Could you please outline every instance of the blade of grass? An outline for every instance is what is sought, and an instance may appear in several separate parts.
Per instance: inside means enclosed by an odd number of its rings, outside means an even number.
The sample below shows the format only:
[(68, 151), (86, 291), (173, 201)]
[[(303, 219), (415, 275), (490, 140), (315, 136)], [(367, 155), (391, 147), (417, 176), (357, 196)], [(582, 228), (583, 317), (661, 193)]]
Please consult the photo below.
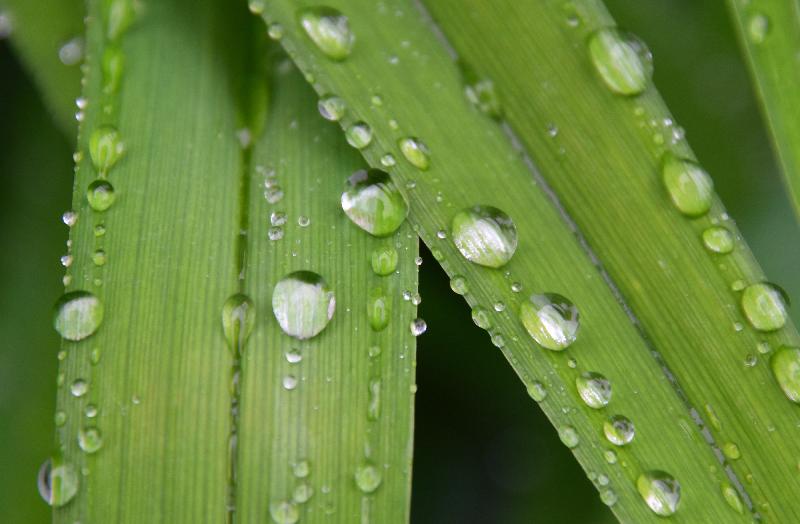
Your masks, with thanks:
[(797, 51), (800, 47), (800, 4), (796, 1), (767, 0), (756, 3), (728, 0), (726, 4), (731, 15), (761, 106), (796, 214), (800, 217), (800, 99), (796, 93), (800, 80), (800, 70), (797, 66)]
[[(462, 277), (469, 288), (466, 298), (480, 323), (487, 314), (494, 343), (500, 345), (517, 372), (537, 397), (534, 383), (543, 382), (549, 392), (540, 405), (569, 442), (569, 427), (576, 430), (581, 442), (573, 452), (588, 471), (619, 518), (625, 521), (642, 522), (659, 519), (644, 505), (634, 485), (643, 470), (664, 469), (676, 477), (684, 489), (680, 508), (673, 521), (750, 520), (728, 507), (723, 492), (730, 487), (717, 461), (686, 408), (597, 269), (541, 187), (537, 185), (501, 130), (467, 103), (458, 69), (410, 2), (397, 1), (374, 4), (353, 0), (328, 3), (346, 14), (356, 40), (351, 54), (342, 61), (330, 61), (305, 35), (297, 22), (298, 10), (309, 4), (277, 0), (268, 2), (251, 2), (251, 9), (262, 13), (275, 33), (283, 32), (281, 42), (321, 95), (334, 94), (347, 100), (348, 113), (341, 123), (346, 128), (361, 120), (373, 129), (373, 141), (361, 151), (372, 166), (382, 166), (381, 159), (390, 152), (398, 163), (389, 169), (396, 183), (405, 188), (412, 204), (411, 223), (452, 278)], [(515, 220), (519, 237), (517, 253), (503, 270), (490, 270), (467, 263), (447, 237), (451, 219), (458, 210), (477, 204), (497, 205)], [(581, 327), (578, 341), (563, 354), (537, 348), (520, 324), (516, 314), (528, 294), (541, 291), (563, 293), (581, 309)], [(615, 392), (608, 409), (592, 411), (580, 402), (574, 380), (584, 371), (599, 371), (611, 380)], [(633, 445), (616, 450), (601, 438), (603, 422), (612, 414), (622, 414), (634, 420), (637, 435)], [(419, 136), (430, 149), (430, 167), (423, 172), (405, 160), (397, 145), (399, 138)], [(480, 16), (501, 21), (503, 9)], [(617, 458), (615, 465), (606, 464), (606, 457)], [(500, 61), (505, 52), (495, 52), (494, 60)], [(518, 281), (526, 291), (515, 294)]]
[(83, 2), (79, 0), (48, 0), (33, 2), (25, 0), (0, 0), (0, 11), (6, 18), (10, 27), (11, 42), (43, 95), (45, 102), (62, 131), (73, 137), (76, 127), (75, 114), (76, 110), (74, 102), (80, 92), (80, 66), (83, 50)]

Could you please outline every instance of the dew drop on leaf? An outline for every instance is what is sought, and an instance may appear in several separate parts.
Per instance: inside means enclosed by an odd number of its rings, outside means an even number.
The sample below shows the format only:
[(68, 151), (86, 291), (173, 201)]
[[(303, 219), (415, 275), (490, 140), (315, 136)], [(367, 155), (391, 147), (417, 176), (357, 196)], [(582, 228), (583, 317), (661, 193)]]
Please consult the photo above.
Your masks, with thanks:
[(586, 405), (592, 408), (597, 409), (603, 408), (610, 402), (612, 394), (611, 382), (604, 376), (595, 372), (585, 372), (576, 378), (576, 385), (579, 395)]
[(319, 274), (309, 271), (296, 271), (282, 278), (274, 287), (272, 301), (273, 312), (281, 328), (286, 334), (299, 339), (307, 339), (317, 335), (327, 326), (334, 314), (336, 302), (334, 294), (325, 281)]
[(633, 439), (635, 435), (635, 429), (634, 425), (627, 417), (620, 415), (614, 415), (604, 422), (603, 430), (608, 441), (617, 446), (623, 446), (629, 444)]
[(662, 471), (653, 470), (640, 475), (637, 480), (637, 488), (643, 499), (651, 510), (658, 515), (663, 516), (669, 516), (675, 513), (680, 502), (681, 492), (681, 488), (679, 482), (670, 475)]
[(360, 491), (364, 493), (372, 493), (379, 487), (382, 481), (382, 477), (381, 473), (374, 465), (366, 463), (357, 468), (355, 474), (355, 482)]
[(634, 35), (620, 31), (614, 28), (606, 28), (595, 32), (589, 39), (589, 55), (596, 71), (606, 85), (612, 92), (623, 95), (636, 95), (644, 92), (650, 81), (653, 69), (652, 60), (652, 55), (646, 45)]
[(410, 164), (421, 170), (427, 170), (430, 165), (430, 153), (427, 146), (419, 139), (415, 137), (407, 137), (399, 140), (398, 145), (403, 155)]
[(100, 300), (94, 294), (84, 291), (74, 291), (65, 294), (58, 300), (55, 307), (54, 322), (55, 329), (65, 340), (80, 341), (95, 333), (102, 323), (104, 315), (104, 309)]
[(59, 507), (63, 506), (73, 499), (78, 490), (79, 484), (79, 478), (73, 466), (69, 464), (54, 461), (48, 458), (42, 465), (39, 470), (37, 480), (38, 489), (41, 497), (48, 505), (55, 507)]
[(788, 313), (786, 307), (786, 302), (780, 290), (768, 283), (757, 283), (745, 288), (741, 298), (742, 309), (751, 325), (757, 330), (766, 332), (778, 330), (784, 326), (788, 318)]
[(468, 260), (476, 264), (487, 267), (496, 268), (502, 267), (510, 260), (517, 248), (517, 233), (515, 225), (510, 217), (499, 209), (489, 206), (477, 205), (457, 213), (453, 219), (451, 229), (453, 240), (460, 253)]
[(703, 215), (710, 209), (713, 198), (713, 183), (709, 175), (697, 164), (690, 160), (679, 158), (668, 152), (664, 157), (662, 165), (662, 172), (663, 182), (674, 206), (683, 214), (690, 217), (695, 217)]
[(306, 34), (321, 52), (331, 59), (338, 61), (344, 60), (350, 55), (355, 41), (355, 37), (350, 28), (348, 18), (338, 10), (325, 6), (315, 6), (298, 10), (298, 20)]
[(405, 220), (408, 213), (408, 204), (387, 173), (374, 169), (357, 171), (348, 180), (348, 187), (341, 197), (341, 205), (344, 212), (352, 222), (362, 229), (375, 236), (386, 236), (396, 231)]
[(520, 306), (520, 318), (524, 326), (533, 339), (541, 346), (551, 350), (558, 351), (564, 350), (576, 340), (580, 323), (578, 309), (570, 300), (558, 294), (552, 293), (530, 295), (529, 300), (523, 302)]

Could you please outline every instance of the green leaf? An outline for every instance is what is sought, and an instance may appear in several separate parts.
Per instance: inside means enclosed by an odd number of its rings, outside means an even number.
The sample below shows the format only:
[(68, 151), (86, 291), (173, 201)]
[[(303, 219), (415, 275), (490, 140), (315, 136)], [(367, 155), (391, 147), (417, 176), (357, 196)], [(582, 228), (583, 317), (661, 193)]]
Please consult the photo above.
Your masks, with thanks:
[[(332, 62), (296, 22), (296, 5), (287, 1), (251, 2), (251, 10), (262, 12), (272, 27), (281, 27), (281, 41), (320, 95), (341, 97), (349, 108), (340, 122), (345, 129), (369, 126), (372, 141), (358, 143), (370, 164), (379, 167), (390, 154), (398, 163), (388, 163), (393, 178), (409, 195), (412, 223), (473, 307), (473, 320), (488, 328), (534, 396), (541, 397), (539, 382), (550, 392), (541, 404), (568, 444), (575, 445), (573, 427), (581, 441), (573, 451), (587, 470), (607, 475), (618, 499), (613, 508), (620, 520), (640, 522), (654, 517), (639, 496), (647, 471), (664, 469), (680, 481), (683, 495), (674, 519), (690, 521), (737, 521), (742, 504), (732, 504), (732, 488), (693, 420), (708, 419), (717, 442), (731, 453), (735, 442), (742, 456), (730, 464), (764, 518), (791, 515), (795, 510), (781, 486), (790, 481), (798, 451), (793, 438), (794, 409), (772, 378), (764, 357), (751, 369), (759, 341), (775, 346), (798, 340), (792, 325), (770, 335), (750, 329), (730, 285), (740, 279), (746, 284), (763, 276), (716, 198), (707, 199), (710, 212), (692, 220), (682, 215), (680, 204), (691, 197), (683, 212), (700, 215), (706, 203), (707, 175), (685, 163), (673, 173), (696, 185), (694, 192), (670, 195), (661, 178), (663, 152), (669, 149), (682, 159), (692, 160), (685, 141), (649, 127), (650, 117), (660, 124), (669, 116), (649, 80), (640, 96), (627, 97), (614, 93), (591, 60), (587, 42), (595, 29), (614, 26), (599, 2), (573, 2), (569, 11), (553, 3), (531, 7), (510, 2), (488, 4), (439, 1), (428, 6), (454, 47), (442, 47), (416, 6), (402, 0), (374, 5), (354, 0), (329, 3), (347, 17), (355, 42), (348, 58)], [(501, 208), (516, 224), (519, 246), (511, 261), (499, 271), (470, 265), (447, 237), (455, 214), (476, 204)], [(577, 340), (559, 355), (535, 345), (516, 316), (530, 294), (561, 294), (581, 312)], [(554, 209), (544, 179), (532, 177), (501, 129), (469, 105), (468, 96), (489, 110), (495, 98), (520, 138), (511, 141), (528, 149), (565, 207)], [(627, 467), (604, 465), (601, 428), (611, 414), (631, 419), (637, 430), (633, 445), (616, 450)], [(582, 405), (574, 382), (584, 372), (599, 372), (610, 380), (614, 394), (608, 406), (597, 412)], [(704, 250), (700, 235), (713, 222), (723, 222), (737, 242), (734, 253), (723, 258)], [(404, 156), (398, 141), (414, 136), (428, 147), (430, 162), (426, 171)], [(454, 56), (486, 81), (464, 87)], [(595, 252), (587, 254), (559, 213), (569, 214)], [(611, 288), (591, 262), (595, 254), (619, 288)], [(619, 292), (637, 320), (634, 325), (616, 301)], [(642, 54), (625, 54), (628, 60), (646, 60), (646, 50), (631, 42)], [(678, 381), (668, 380), (659, 366), (665, 361)], [(525, 292), (513, 293), (517, 281)], [(647, 69), (644, 61), (631, 70)]]
[[(390, 237), (377, 240), (349, 223), (338, 203), (347, 178), (364, 164), (358, 155), (346, 147), (338, 130), (315, 115), (311, 93), (288, 60), (268, 50), (256, 19), (212, 0), (155, 2), (140, 10), (126, 0), (89, 2), (84, 120), (81, 128), (73, 207), (67, 292), (84, 292), (60, 302), (55, 324), (67, 337), (59, 379), (57, 449), (52, 463), (80, 480), (77, 493), (54, 483), (56, 522), (170, 521), (291, 521), (296, 513), (313, 522), (335, 512), (347, 519), (358, 514), (379, 521), (408, 514), (415, 344), (409, 328), (416, 306), (403, 303), (402, 291), (417, 292), (417, 240), (405, 224)], [(333, 291), (337, 305), (330, 322), (311, 338), (301, 341), (283, 332), (273, 311), (276, 282), (297, 270), (318, 272)], [(388, 325), (378, 332), (369, 327), (368, 302), (378, 286), (391, 304)], [(381, 278), (370, 271), (372, 249), (388, 246), (397, 251), (397, 271)], [(90, 192), (97, 180), (114, 185), (113, 201)]]
[(800, 121), (797, 117), (800, 112), (800, 99), (796, 93), (796, 87), (800, 81), (800, 72), (796, 66), (797, 50), (800, 46), (800, 13), (796, 2), (775, 0), (752, 3), (728, 0), (727, 4), (761, 104), (762, 109), (795, 211), (800, 217)]

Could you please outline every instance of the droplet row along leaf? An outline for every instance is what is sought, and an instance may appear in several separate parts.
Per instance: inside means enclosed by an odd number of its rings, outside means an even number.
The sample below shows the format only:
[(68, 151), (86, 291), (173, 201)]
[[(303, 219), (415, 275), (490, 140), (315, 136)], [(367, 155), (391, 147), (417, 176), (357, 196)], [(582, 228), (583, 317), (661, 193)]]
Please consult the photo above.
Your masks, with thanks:
[[(796, 406), (788, 402), (770, 368), (770, 353), (784, 346), (796, 347), (800, 338), (787, 318), (784, 300), (772, 286), (762, 287), (764, 276), (734, 224), (712, 190), (710, 177), (695, 161), (681, 129), (669, 113), (652, 83), (625, 93), (613, 90), (586, 47), (592, 36), (615, 25), (600, 1), (551, 2), (535, 10), (507, 0), (492, 6), (446, 0), (427, 6), (462, 58), (494, 81), (506, 118), (554, 191), (616, 284), (654, 346), (677, 377), (691, 403), (701, 412), (720, 446), (734, 441), (741, 451), (739, 459), (729, 461), (763, 518), (795, 521), (800, 509), (781, 489), (797, 480), (796, 459), (800, 452), (797, 435), (799, 418)], [(536, 19), (542, 25), (536, 32), (522, 22)], [(492, 16), (494, 9), (508, 13), (505, 23)], [(545, 131), (554, 124), (560, 130), (555, 137)], [(713, 227), (723, 227), (726, 233), (707, 233)], [(705, 413), (707, 405), (716, 414), (712, 421)], [(505, 61), (495, 58), (507, 52)]]
[[(607, 475), (602, 497), (622, 519), (639, 522), (658, 519), (645, 495), (637, 486), (638, 478), (665, 470), (682, 484), (682, 495), (674, 519), (721, 519), (734, 522), (747, 520), (731, 509), (720, 491), (725, 476), (672, 387), (620, 306), (545, 194), (536, 185), (500, 130), (472, 108), (463, 93), (459, 72), (424, 23), (416, 7), (409, 2), (396, 1), (377, 4), (358, 1), (331, 2), (330, 6), (346, 14), (354, 42), (348, 56), (331, 60), (295, 21), (296, 5), (285, 0), (256, 4), (268, 21), (283, 26), (281, 41), (321, 96), (337, 96), (346, 102), (346, 111), (337, 119), (344, 129), (363, 121), (371, 131), (370, 142), (356, 144), (372, 166), (386, 168), (411, 205), (409, 219), (472, 307), (484, 309), (475, 319), (491, 330), (493, 342), (499, 345), (555, 425), (559, 426), (584, 468)], [(516, 224), (518, 247), (508, 262), (497, 270), (468, 262), (453, 242), (450, 223), (457, 213), (477, 205), (497, 207)], [(516, 315), (530, 295), (561, 293), (580, 310), (580, 329), (574, 342), (564, 352), (553, 352), (536, 345)], [(600, 373), (610, 381), (615, 393), (606, 407), (591, 410), (580, 400), (575, 380), (586, 371)], [(604, 422), (614, 415), (628, 416), (636, 425), (636, 439), (620, 448), (602, 438)], [(411, 136), (425, 144), (426, 169), (406, 158), (397, 141)], [(396, 162), (381, 162), (390, 155)]]

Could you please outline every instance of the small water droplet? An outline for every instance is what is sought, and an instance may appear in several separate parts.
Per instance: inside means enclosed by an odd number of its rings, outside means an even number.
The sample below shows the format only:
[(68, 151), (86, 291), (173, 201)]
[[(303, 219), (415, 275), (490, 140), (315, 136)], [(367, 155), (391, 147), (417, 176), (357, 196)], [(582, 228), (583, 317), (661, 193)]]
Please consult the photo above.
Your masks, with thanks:
[(282, 38), (284, 33), (284, 29), (282, 25), (278, 23), (272, 23), (268, 25), (268, 36), (273, 40), (277, 41)]
[(62, 214), (62, 222), (68, 227), (73, 227), (77, 221), (78, 217), (77, 213), (73, 211), (67, 211)]
[(302, 215), (298, 217), (298, 224), (299, 226), (304, 228), (309, 226), (310, 224), (310, 219), (306, 216)]
[(92, 209), (98, 212), (104, 211), (111, 207), (115, 200), (116, 196), (114, 188), (108, 181), (99, 179), (92, 182), (88, 187), (86, 196), (89, 204)]
[(623, 95), (636, 95), (642, 93), (647, 87), (650, 81), (653, 69), (652, 62), (652, 55), (646, 45), (635, 36), (629, 33), (625, 33), (613, 28), (606, 28), (598, 31), (591, 36), (589, 42), (589, 54), (595, 69), (605, 84), (612, 92)]
[(759, 283), (748, 286), (744, 291), (741, 298), (742, 309), (751, 325), (757, 330), (766, 332), (778, 330), (784, 326), (788, 318), (786, 303), (782, 294), (775, 286), (767, 283)]
[(382, 481), (382, 476), (380, 470), (371, 464), (365, 463), (357, 468), (354, 476), (357, 487), (364, 493), (372, 493), (379, 487)]
[(309, 500), (313, 495), (314, 491), (312, 487), (305, 483), (301, 483), (294, 489), (292, 499), (293, 497), (293, 501), (299, 504), (303, 504)]
[(60, 257), (60, 262), (63, 267), (68, 268), (72, 265), (73, 259), (72, 255), (67, 254)]
[(307, 477), (310, 473), (310, 463), (306, 460), (299, 460), (293, 465), (292, 470), (294, 476), (298, 478), (303, 478)]
[(450, 286), (452, 290), (457, 294), (462, 296), (468, 293), (468, 285), (466, 280), (463, 276), (455, 275), (450, 281)]
[(279, 226), (277, 227), (270, 227), (268, 230), (268, 236), (269, 240), (274, 241), (281, 240), (284, 236), (284, 229)]
[(302, 355), (298, 349), (293, 348), (285, 352), (285, 357), (288, 363), (292, 364), (296, 364), (302, 361)]
[(54, 418), (54, 422), (56, 426), (56, 427), (60, 427), (64, 425), (66, 423), (67, 417), (66, 413), (63, 411), (57, 411), (55, 414)]
[(501, 301), (498, 301), (493, 304), (494, 311), (499, 312), (503, 312), (505, 309), (505, 303)]
[(608, 441), (617, 446), (624, 446), (630, 443), (633, 439), (635, 435), (635, 429), (634, 425), (627, 417), (620, 415), (614, 415), (604, 422), (604, 433)]
[(87, 418), (95, 418), (98, 414), (98, 409), (96, 405), (92, 404), (88, 404), (85, 409), (84, 413)]
[(745, 506), (738, 493), (736, 490), (729, 482), (726, 481), (721, 484), (721, 490), (723, 497), (730, 507), (740, 514), (744, 514)]
[(98, 172), (102, 174), (107, 173), (110, 168), (113, 167), (124, 153), (124, 145), (117, 130), (111, 126), (105, 125), (94, 130), (90, 137), (89, 144), (89, 151), (93, 164)]
[(730, 253), (734, 247), (734, 239), (732, 234), (725, 228), (721, 226), (712, 226), (703, 231), (702, 236), (703, 242), (706, 248), (713, 253), (724, 254)]
[(770, 365), (773, 375), (787, 398), (793, 402), (800, 404), (800, 348), (795, 347), (783, 346), (778, 349), (772, 356), (770, 360)]
[(14, 27), (13, 22), (12, 16), (4, 10), (0, 14), (0, 40), (5, 39), (11, 36)]
[(681, 488), (679, 482), (666, 472), (654, 470), (641, 474), (637, 480), (637, 488), (643, 499), (651, 510), (658, 515), (663, 516), (670, 516), (676, 512), (681, 498)]
[(713, 199), (713, 183), (709, 175), (697, 164), (691, 160), (678, 158), (671, 153), (666, 153), (663, 159), (662, 170), (663, 182), (675, 207), (683, 214), (690, 217), (695, 217), (703, 215), (710, 209)]
[(348, 218), (360, 228), (375, 236), (386, 236), (396, 231), (405, 220), (408, 213), (408, 204), (403, 196), (385, 172), (374, 169), (357, 171), (348, 180), (349, 188), (341, 195), (341, 206)]
[(63, 338), (73, 341), (80, 341), (95, 333), (102, 323), (104, 312), (103, 305), (95, 295), (85, 291), (73, 291), (63, 295), (56, 303), (53, 323), (55, 328)]
[(611, 450), (605, 450), (603, 454), (604, 458), (608, 464), (615, 464), (617, 461), (617, 455), (615, 451)]
[(73, 499), (78, 490), (79, 484), (79, 478), (73, 466), (63, 463), (47, 459), (42, 465), (39, 470), (37, 480), (38, 489), (41, 497), (48, 505), (55, 507), (59, 507), (63, 506)]
[(84, 45), (83, 37), (75, 37), (65, 42), (59, 47), (58, 54), (59, 60), (65, 65), (69, 66), (77, 64), (83, 59)]
[(378, 420), (380, 415), (381, 401), (381, 379), (372, 379), (369, 383), (369, 389), (368, 418), (370, 420)]
[(418, 257), (415, 258), (415, 265), (419, 267), (420, 266), (423, 264), (423, 258), (418, 256)]
[(103, 91), (107, 94), (112, 94), (118, 91), (122, 78), (124, 70), (124, 55), (120, 49), (114, 45), (107, 45), (102, 57), (101, 70), (102, 68)]
[(381, 331), (388, 326), (391, 316), (391, 302), (389, 297), (385, 294), (381, 288), (373, 288), (370, 294), (367, 308), (370, 325), (374, 331)]
[(376, 248), (372, 251), (371, 258), (371, 265), (374, 273), (380, 276), (387, 276), (394, 272), (397, 266), (399, 255), (395, 248), (390, 245), (384, 245)]
[(428, 170), (430, 163), (430, 153), (427, 146), (419, 139), (415, 137), (407, 137), (399, 140), (398, 145), (403, 155), (410, 164), (421, 170)]
[(483, 77), (479, 77), (473, 70), (462, 63), (462, 76), (464, 80), (464, 93), (468, 101), (476, 107), (481, 112), (491, 118), (496, 119), (502, 117), (502, 109), (499, 97), (495, 88), (494, 82), (489, 78)]
[(277, 524), (294, 524), (298, 522), (300, 516), (298, 508), (294, 503), (287, 501), (279, 501), (277, 502), (272, 502), (269, 507), (272, 520)]
[(516, 228), (511, 218), (499, 209), (489, 206), (477, 205), (459, 212), (453, 219), (451, 229), (454, 243), (464, 258), (474, 263), (487, 267), (498, 268), (509, 262), (517, 247), (517, 233)]
[(534, 401), (539, 402), (543, 401), (547, 395), (547, 391), (544, 385), (540, 382), (534, 381), (527, 386), (527, 393)]
[(391, 153), (387, 153), (382, 156), (380, 160), (381, 164), (385, 167), (391, 167), (395, 165), (396, 165), (396, 160), (394, 156)]
[(100, 431), (94, 427), (89, 427), (87, 428), (83, 428), (79, 430), (78, 439), (78, 443), (81, 450), (89, 454), (95, 453), (102, 447), (103, 443), (102, 437)]
[(617, 502), (618, 498), (615, 492), (611, 489), (605, 489), (600, 491), (600, 496), (601, 502), (607, 506), (611, 507)]
[(222, 312), (222, 323), (224, 335), (229, 348), (237, 355), (241, 354), (247, 339), (253, 331), (256, 320), (255, 303), (245, 294), (237, 293), (228, 298), (223, 305)]
[(348, 143), (353, 147), (357, 149), (363, 149), (371, 143), (373, 135), (371, 127), (364, 122), (356, 122), (348, 127), (345, 132), (345, 137)]
[(612, 394), (612, 389), (611, 382), (604, 376), (595, 372), (585, 372), (576, 378), (576, 386), (579, 394), (585, 404), (594, 409), (599, 409), (607, 406), (610, 401)]
[(338, 10), (325, 6), (315, 6), (298, 10), (298, 19), (306, 34), (322, 53), (333, 60), (342, 61), (350, 55), (355, 41), (354, 35), (350, 29), (348, 18)]
[(274, 287), (272, 301), (273, 312), (281, 328), (286, 334), (299, 339), (306, 339), (316, 336), (327, 326), (334, 314), (336, 302), (334, 294), (322, 277), (316, 273), (309, 271), (296, 271), (282, 278)]
[(765, 41), (770, 29), (769, 19), (764, 15), (760, 13), (755, 13), (749, 17), (747, 24), (747, 31), (750, 41), (755, 44), (760, 44)]
[(88, 384), (85, 380), (81, 379), (76, 379), (72, 384), (70, 388), (70, 393), (75, 397), (82, 397), (88, 392), (89, 388)]
[(322, 117), (330, 121), (338, 121), (346, 114), (346, 102), (341, 98), (334, 95), (329, 95), (321, 98), (318, 103), (318, 110)]
[(514, 282), (511, 284), (511, 288), (512, 292), (517, 293), (521, 292), (523, 288), (522, 284), (518, 282)]
[(524, 301), (520, 307), (520, 318), (524, 326), (533, 339), (541, 346), (554, 351), (561, 351), (571, 345), (576, 339), (580, 323), (578, 309), (572, 302), (560, 295), (554, 293), (532, 294), (528, 301)]
[(282, 380), (282, 384), (283, 388), (290, 391), (296, 389), (298, 381), (296, 377), (292, 375), (285, 375)]
[(728, 459), (733, 460), (737, 460), (741, 457), (741, 453), (738, 447), (735, 443), (731, 442), (726, 442), (728, 443), (723, 444), (722, 449), (723, 453)]
[(577, 431), (571, 426), (566, 425), (558, 428), (558, 434), (561, 441), (564, 445), (571, 449), (577, 447), (580, 441)]
[(410, 330), (413, 336), (419, 336), (424, 333), (427, 329), (427, 324), (422, 318), (417, 318), (410, 323)]

